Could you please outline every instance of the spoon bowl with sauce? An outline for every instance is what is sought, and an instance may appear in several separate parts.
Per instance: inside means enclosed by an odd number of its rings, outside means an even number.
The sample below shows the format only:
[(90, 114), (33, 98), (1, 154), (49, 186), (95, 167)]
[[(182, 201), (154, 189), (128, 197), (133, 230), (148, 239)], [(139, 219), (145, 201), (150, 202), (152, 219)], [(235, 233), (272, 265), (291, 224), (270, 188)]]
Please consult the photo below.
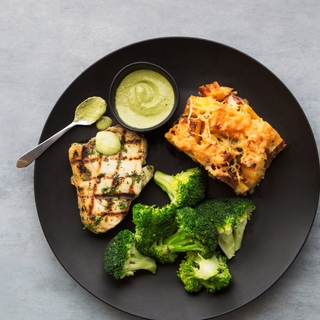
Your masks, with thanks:
[(159, 66), (148, 62), (136, 62), (126, 66), (117, 73), (111, 85), (109, 95), (109, 106), (114, 116), (121, 125), (126, 128), (133, 131), (144, 132), (154, 130), (160, 127), (170, 120), (172, 116), (175, 112), (178, 106), (179, 100), (179, 89), (174, 79), (166, 70)]
[(107, 105), (105, 100), (99, 97), (94, 97), (88, 98), (78, 105), (75, 112), (75, 116), (73, 122), (60, 131), (29, 151), (19, 158), (16, 165), (18, 168), (22, 168), (26, 167), (42, 154), (43, 152), (63, 135), (73, 127), (77, 125), (90, 125), (96, 122), (106, 111)]

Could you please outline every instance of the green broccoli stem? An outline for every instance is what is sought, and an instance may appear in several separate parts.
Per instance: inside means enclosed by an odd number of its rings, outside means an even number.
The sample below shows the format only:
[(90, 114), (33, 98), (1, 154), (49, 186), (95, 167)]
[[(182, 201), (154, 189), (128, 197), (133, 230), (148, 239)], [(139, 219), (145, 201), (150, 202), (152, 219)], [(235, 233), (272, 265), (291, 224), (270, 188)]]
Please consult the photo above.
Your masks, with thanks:
[(233, 233), (227, 234), (220, 233), (218, 237), (218, 243), (222, 250), (228, 258), (229, 259), (231, 259), (235, 254), (235, 249), (234, 238)]
[(155, 260), (142, 254), (137, 250), (135, 246), (132, 246), (130, 250), (130, 257), (128, 261), (125, 264), (124, 268), (129, 275), (132, 271), (132, 276), (134, 271), (140, 270), (142, 269), (147, 270), (155, 274), (157, 266), (156, 265)]
[(186, 233), (177, 231), (177, 232), (172, 235), (168, 237), (164, 240), (164, 244), (168, 246), (169, 250), (172, 252), (179, 252), (196, 251), (194, 250), (202, 251), (202, 248), (189, 237)]
[(174, 198), (174, 194), (172, 193), (172, 189), (170, 186), (171, 182), (172, 184), (174, 180), (174, 177), (172, 176), (159, 171), (156, 171), (154, 174), (154, 179), (161, 188), (163, 191), (167, 193), (170, 200), (172, 201)]
[(246, 218), (242, 220), (234, 231), (234, 247), (235, 251), (238, 251), (240, 248), (241, 247), (244, 234), (244, 233), (247, 223), (248, 220)]
[(244, 234), (244, 232), (248, 221), (245, 217), (239, 224), (230, 234), (220, 233), (218, 237), (218, 241), (219, 245), (228, 258), (229, 259), (231, 259), (235, 254), (235, 252), (239, 250), (241, 246)]

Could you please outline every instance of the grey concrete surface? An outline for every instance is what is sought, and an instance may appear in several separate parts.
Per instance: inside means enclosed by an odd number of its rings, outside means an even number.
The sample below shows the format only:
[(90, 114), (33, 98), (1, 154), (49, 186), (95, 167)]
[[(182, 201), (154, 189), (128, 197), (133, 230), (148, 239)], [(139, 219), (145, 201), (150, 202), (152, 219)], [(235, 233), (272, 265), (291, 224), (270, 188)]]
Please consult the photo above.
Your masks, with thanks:
[[(73, 0), (42, 0), (8, 1), (0, 0), (0, 99), (1, 103), (0, 132), (0, 180), (1, 184), (0, 195), (1, 212), (0, 237), (0, 320), (35, 319), (75, 319), (80, 320), (99, 319), (132, 320), (137, 318), (114, 309), (98, 300), (77, 284), (66, 272), (54, 256), (44, 236), (38, 219), (33, 192), (33, 164), (23, 170), (14, 168), (17, 158), (24, 152), (37, 143), (45, 122), (53, 106), (66, 88), (79, 74), (100, 58), (117, 49), (137, 41), (166, 36), (185, 36), (205, 38), (229, 45), (248, 54), (263, 64), (277, 75), (292, 92), (301, 105), (310, 123), (319, 148), (320, 142), (320, 24), (319, 20), (320, 4), (319, 0), (256, 0), (196, 1), (184, 0), (124, 0), (120, 1), (106, 0), (77, 1)], [(271, 289), (251, 303), (236, 311), (220, 318), (234, 320), (304, 319), (315, 320), (320, 318), (320, 254), (319, 217), (316, 217), (314, 225), (303, 249), (288, 271)]]

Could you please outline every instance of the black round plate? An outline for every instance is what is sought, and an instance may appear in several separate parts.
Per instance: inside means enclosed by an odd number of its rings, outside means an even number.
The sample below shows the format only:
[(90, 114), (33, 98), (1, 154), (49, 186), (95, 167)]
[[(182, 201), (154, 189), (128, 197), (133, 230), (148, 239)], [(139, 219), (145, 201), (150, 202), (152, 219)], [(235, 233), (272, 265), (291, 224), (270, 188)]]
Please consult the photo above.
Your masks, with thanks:
[[(174, 118), (178, 117), (184, 108), (187, 98), (192, 94), (196, 94), (200, 85), (210, 83), (216, 80), (222, 85), (234, 87), (241, 97), (248, 99), (255, 111), (276, 128), (287, 143), (286, 149), (274, 160), (264, 179), (251, 197), (255, 201), (257, 208), (248, 224), (241, 249), (229, 264), (233, 278), (229, 288), (216, 294), (204, 292), (194, 295), (187, 293), (176, 275), (178, 264), (159, 266), (156, 276), (142, 271), (133, 276), (117, 282), (103, 270), (103, 253), (108, 241), (120, 230), (127, 228), (133, 229), (130, 213), (116, 228), (103, 235), (95, 235), (83, 229), (79, 216), (75, 189), (70, 183), (71, 170), (68, 160), (68, 149), (72, 142), (86, 141), (97, 133), (95, 126), (73, 128), (35, 161), (35, 197), (40, 221), (49, 245), (64, 268), (78, 283), (95, 296), (111, 306), (137, 316), (153, 319), (203, 319), (215, 317), (232, 311), (248, 303), (263, 293), (281, 277), (297, 256), (309, 234), (317, 210), (319, 191), (319, 162), (316, 144), (308, 122), (296, 99), (279, 79), (261, 64), (245, 54), (227, 46), (202, 39), (173, 37), (148, 40), (127, 46), (106, 56), (87, 69), (68, 87), (54, 107), (44, 127), (40, 141), (44, 140), (72, 121), (76, 105), (90, 96), (100, 96), (108, 100), (109, 87), (115, 74), (127, 64), (137, 61), (147, 61), (160, 65), (171, 73), (180, 87), (180, 104)], [(148, 163), (154, 165), (155, 169), (174, 174), (195, 165), (190, 159), (173, 148), (162, 137), (168, 127), (145, 135), (149, 143)], [(162, 205), (168, 201), (164, 193), (151, 181), (136, 200), (142, 203)], [(233, 196), (232, 189), (210, 178), (208, 197)]]

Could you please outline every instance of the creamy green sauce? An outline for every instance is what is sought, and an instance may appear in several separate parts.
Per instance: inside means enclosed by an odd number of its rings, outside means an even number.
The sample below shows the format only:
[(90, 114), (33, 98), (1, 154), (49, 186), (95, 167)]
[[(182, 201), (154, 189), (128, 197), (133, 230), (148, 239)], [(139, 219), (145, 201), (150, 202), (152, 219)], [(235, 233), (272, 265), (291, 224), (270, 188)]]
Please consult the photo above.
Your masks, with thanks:
[(99, 131), (102, 131), (108, 129), (112, 124), (112, 119), (110, 117), (106, 116), (102, 116), (98, 121), (97, 119), (96, 126)]
[(97, 151), (105, 155), (110, 156), (108, 155), (113, 155), (119, 152), (121, 148), (121, 143), (119, 138), (115, 133), (108, 131), (99, 131), (96, 135), (96, 147)]
[(88, 122), (88, 124), (91, 124), (97, 121), (106, 111), (106, 101), (103, 99), (99, 97), (90, 97), (82, 102), (76, 109), (75, 114), (75, 121), (79, 121), (83, 120)]
[(137, 70), (126, 76), (122, 81), (117, 89), (116, 93), (115, 106), (120, 118), (127, 124), (133, 127), (141, 129), (153, 127), (163, 121), (170, 113), (173, 107), (175, 98), (173, 88), (167, 79), (157, 72), (150, 70)]

